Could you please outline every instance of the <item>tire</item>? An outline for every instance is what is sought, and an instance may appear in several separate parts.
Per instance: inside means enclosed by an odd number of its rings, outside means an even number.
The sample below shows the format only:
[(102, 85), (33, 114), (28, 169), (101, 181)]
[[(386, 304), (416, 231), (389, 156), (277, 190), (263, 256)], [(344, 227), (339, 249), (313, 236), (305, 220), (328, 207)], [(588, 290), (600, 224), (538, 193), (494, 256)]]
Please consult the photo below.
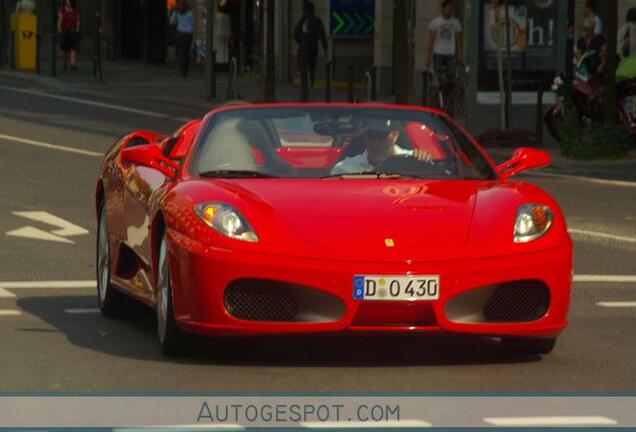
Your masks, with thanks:
[(100, 206), (96, 253), (97, 300), (99, 308), (103, 316), (108, 318), (121, 317), (130, 317), (136, 313), (138, 305), (134, 300), (114, 287), (111, 282), (111, 268), (110, 237), (105, 206), (103, 202)]
[(159, 246), (157, 267), (158, 271), (157, 276), (157, 308), (156, 306), (158, 340), (162, 354), (168, 356), (172, 356), (177, 354), (181, 351), (183, 342), (185, 336), (178, 326), (174, 314), (173, 299), (171, 285), (171, 275), (167, 249), (168, 244), (166, 236), (164, 232)]
[(503, 347), (509, 352), (521, 354), (534, 354), (541, 355), (550, 354), (554, 349), (556, 345), (557, 339), (556, 337), (552, 338), (502, 338)]
[(544, 121), (549, 132), (554, 139), (559, 142), (561, 141), (561, 137), (559, 135), (557, 125), (557, 117), (556, 108), (552, 106), (545, 116)]

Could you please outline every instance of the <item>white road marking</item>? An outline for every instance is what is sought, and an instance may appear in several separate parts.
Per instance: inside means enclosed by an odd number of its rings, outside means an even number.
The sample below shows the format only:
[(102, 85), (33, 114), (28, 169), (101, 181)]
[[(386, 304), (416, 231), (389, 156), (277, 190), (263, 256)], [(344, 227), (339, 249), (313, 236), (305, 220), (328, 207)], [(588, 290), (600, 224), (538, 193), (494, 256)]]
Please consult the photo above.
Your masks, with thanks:
[(20, 281), (0, 281), (0, 287), (7, 289), (58, 289), (91, 288), (96, 288), (96, 281), (91, 281)]
[(354, 421), (348, 422), (344, 421), (338, 422), (302, 422), (301, 426), (305, 428), (325, 429), (362, 428), (366, 429), (377, 428), (405, 428), (432, 427), (431, 423), (425, 421), (415, 420), (401, 420), (399, 421), (371, 422), (360, 422)]
[(30, 212), (13, 212), (14, 215), (45, 224), (58, 228), (49, 232), (30, 226), (25, 227), (7, 232), (6, 235), (10, 236), (63, 243), (67, 243), (74, 244), (74, 242), (65, 238), (68, 237), (86, 235), (89, 231), (79, 226), (73, 224), (63, 219), (46, 212), (40, 211), (34, 211)]
[(495, 426), (504, 427), (547, 427), (551, 426), (555, 427), (576, 426), (609, 426), (618, 425), (617, 421), (606, 417), (596, 416), (537, 416), (535, 417), (503, 417), (483, 418), (484, 422)]
[(21, 314), (21, 312), (17, 310), (0, 309), (0, 316), (20, 316)]
[(636, 302), (632, 301), (630, 302), (597, 302), (596, 304), (601, 307), (608, 308), (636, 308)]
[(630, 276), (626, 275), (622, 276), (618, 275), (575, 275), (573, 281), (579, 283), (636, 283), (636, 276)]
[(68, 309), (64, 309), (64, 312), (68, 314), (74, 315), (91, 314), (99, 314), (100, 310), (96, 308), (70, 308)]
[(141, 115), (144, 116), (156, 118), (164, 118), (187, 122), (190, 119), (182, 118), (176, 118), (167, 114), (117, 105), (109, 103), (97, 102), (97, 101), (73, 97), (53, 94), (27, 89), (22, 89), (1, 85), (0, 84), (0, 89), (26, 94), (58, 100), (102, 108), (117, 111)]
[(533, 176), (544, 177), (559, 178), (580, 181), (597, 184), (613, 186), (626, 187), (636, 188), (636, 182), (615, 180), (600, 179), (596, 178), (554, 173), (542, 172), (533, 172), (526, 175)]
[(0, 134), (0, 140), (10, 141), (16, 143), (38, 147), (50, 149), (60, 151), (88, 156), (97, 157), (103, 157), (104, 153), (95, 152), (67, 146), (53, 144), (40, 141), (32, 140), (8, 135)]
[(50, 231), (54, 234), (59, 236), (66, 237), (85, 235), (89, 233), (89, 231), (83, 228), (73, 224), (59, 217), (53, 215), (47, 212), (39, 211), (35, 211), (31, 212), (13, 212), (14, 215), (26, 218), (31, 220), (58, 227), (59, 229)]
[(49, 232), (38, 229), (30, 226), (29, 226), (7, 232), (6, 235), (8, 236), (25, 238), (45, 241), (49, 241), (70, 244), (74, 244), (74, 242), (65, 238), (54, 235)]
[(604, 239), (636, 244), (636, 238), (624, 236), (618, 236), (616, 235), (597, 232), (584, 230), (574, 229), (568, 229), (569, 233), (572, 234), (590, 237), (602, 238)]
[(0, 298), (15, 298), (16, 296), (16, 295), (9, 291), (8, 291), (0, 286)]

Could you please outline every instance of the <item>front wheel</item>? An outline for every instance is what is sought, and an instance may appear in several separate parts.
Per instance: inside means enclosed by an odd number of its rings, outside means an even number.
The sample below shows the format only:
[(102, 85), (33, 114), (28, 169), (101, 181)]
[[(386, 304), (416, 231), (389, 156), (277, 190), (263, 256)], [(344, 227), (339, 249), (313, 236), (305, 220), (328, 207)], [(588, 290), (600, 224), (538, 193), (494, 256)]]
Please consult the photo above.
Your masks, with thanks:
[(171, 356), (176, 354), (180, 351), (184, 336), (179, 328), (174, 315), (174, 311), (171, 284), (171, 276), (168, 253), (168, 245), (166, 236), (164, 233), (159, 248), (158, 260), (157, 291), (157, 320), (158, 336), (161, 352), (165, 355)]
[(503, 347), (509, 352), (521, 354), (548, 354), (552, 352), (556, 346), (557, 338), (502, 338)]

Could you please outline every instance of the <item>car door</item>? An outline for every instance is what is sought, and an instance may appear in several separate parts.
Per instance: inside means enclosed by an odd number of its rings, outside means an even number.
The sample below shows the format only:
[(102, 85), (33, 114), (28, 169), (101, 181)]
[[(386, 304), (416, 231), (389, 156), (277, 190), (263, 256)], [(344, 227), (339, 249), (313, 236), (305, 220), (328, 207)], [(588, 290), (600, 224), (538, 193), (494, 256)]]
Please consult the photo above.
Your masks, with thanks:
[[(137, 294), (154, 302), (153, 278), (151, 273), (152, 267), (152, 258), (151, 223), (153, 204), (162, 193), (164, 188), (168, 187), (172, 179), (158, 170), (150, 167), (133, 164), (129, 164), (126, 168), (124, 202), (126, 226), (124, 235), (126, 244), (136, 261), (136, 273), (132, 280), (131, 289)], [(184, 156), (194, 135), (198, 123), (190, 122), (173, 134), (156, 143), (162, 149), (162, 153), (167, 157), (178, 163)]]

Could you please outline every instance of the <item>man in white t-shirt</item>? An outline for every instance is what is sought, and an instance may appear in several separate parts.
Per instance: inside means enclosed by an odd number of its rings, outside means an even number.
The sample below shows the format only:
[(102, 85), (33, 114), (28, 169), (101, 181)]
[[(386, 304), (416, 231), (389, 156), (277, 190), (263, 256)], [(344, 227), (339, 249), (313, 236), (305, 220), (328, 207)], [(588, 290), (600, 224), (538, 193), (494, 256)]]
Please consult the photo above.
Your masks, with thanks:
[(443, 93), (448, 94), (448, 88), (452, 88), (452, 83), (456, 76), (456, 65), (462, 63), (463, 59), (463, 47), (461, 34), (462, 30), (462, 26), (458, 19), (453, 16), (454, 8), (452, 1), (448, 0), (442, 2), (442, 15), (432, 20), (429, 26), (429, 45), (426, 65), (428, 70), (433, 65), (437, 78), (441, 79), (443, 70), (445, 71), (447, 82), (442, 86), (447, 88)]

